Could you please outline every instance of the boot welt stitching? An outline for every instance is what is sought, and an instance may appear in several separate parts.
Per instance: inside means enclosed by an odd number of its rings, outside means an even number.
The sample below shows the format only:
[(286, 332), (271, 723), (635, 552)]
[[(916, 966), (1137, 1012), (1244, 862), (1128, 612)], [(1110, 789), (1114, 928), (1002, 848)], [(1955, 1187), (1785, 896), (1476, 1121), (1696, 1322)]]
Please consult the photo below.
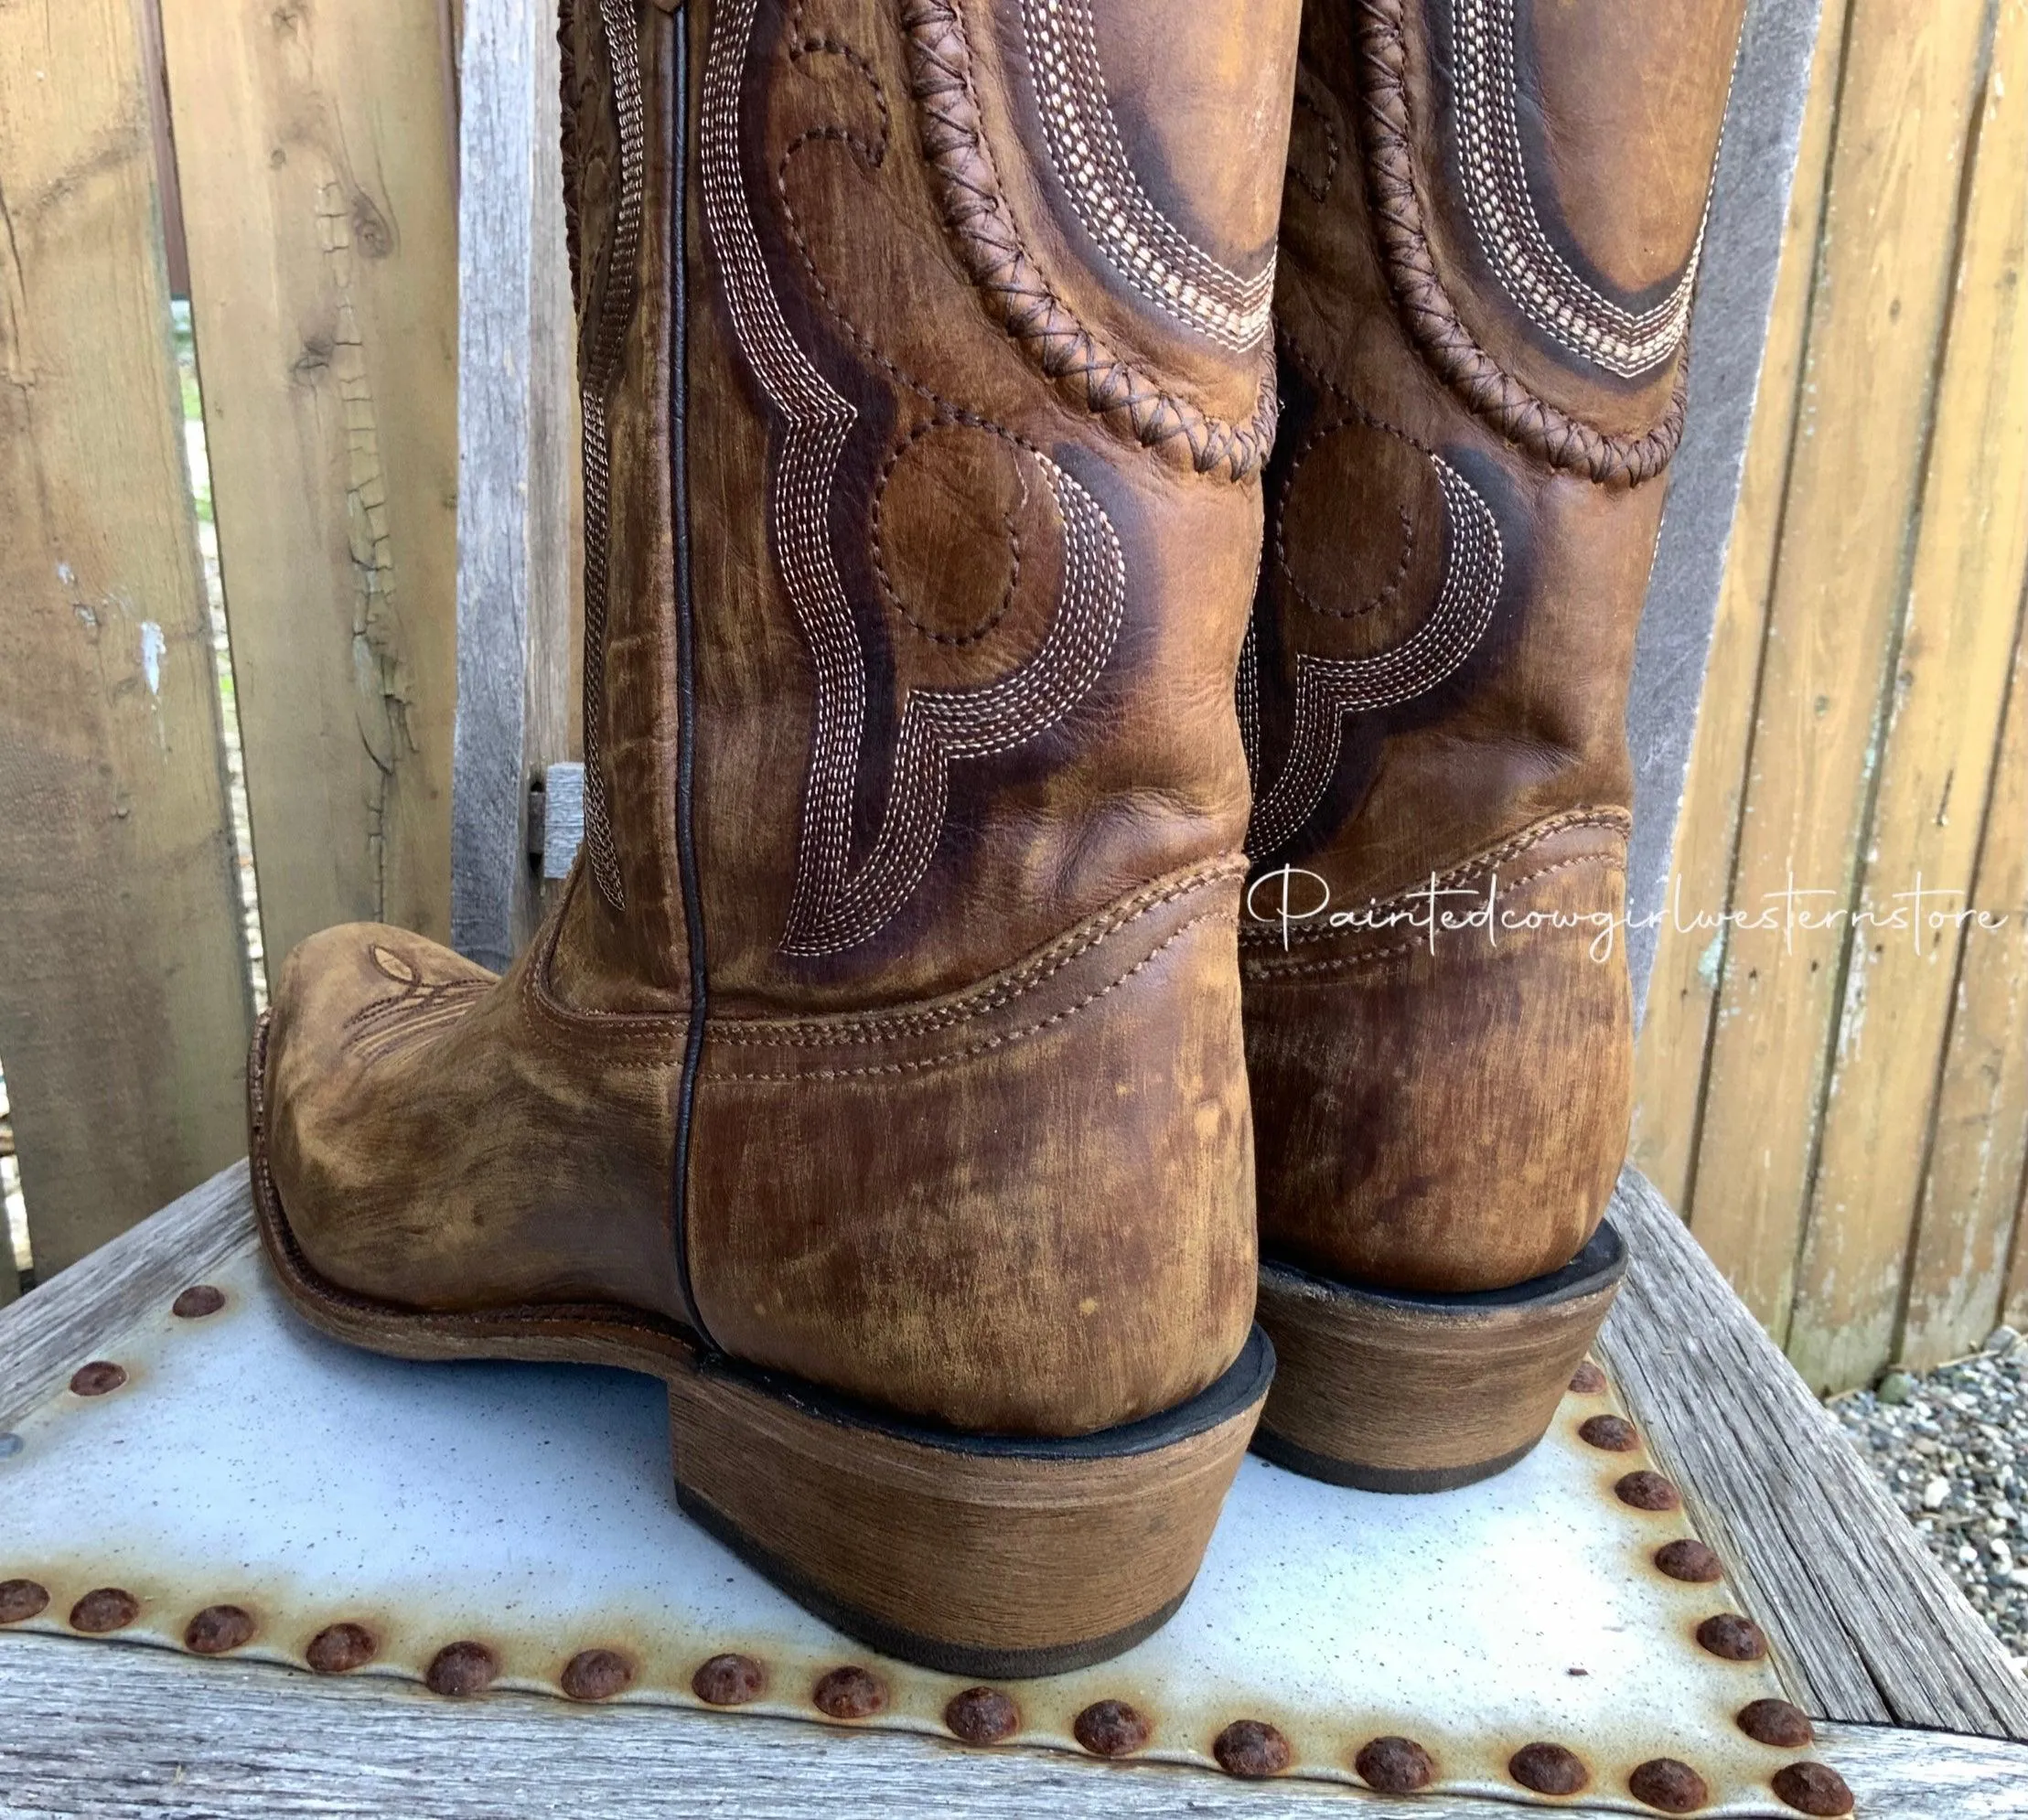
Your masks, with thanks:
[(1131, 980), (1197, 926), (1206, 923), (1237, 925), (1237, 912), (1229, 910), (1207, 911), (1186, 921), (1144, 956), (1111, 981), (1034, 1023), (936, 1056), (901, 1062), (842, 1068), (703, 1075), (704, 1081), (734, 1083), (808, 1081), (901, 1075), (928, 1071), (954, 1064), (1019, 1043), (1068, 1020)]
[[(1490, 870), (1561, 833), (1590, 828), (1604, 828), (1626, 837), (1631, 833), (1631, 817), (1624, 810), (1608, 808), (1580, 808), (1546, 818), (1499, 844), (1435, 873), (1439, 887), (1451, 888), (1474, 882)], [(1391, 894), (1370, 907), (1383, 909), (1422, 894), (1425, 887), (1419, 886)], [(1293, 939), (1321, 939), (1335, 932), (1308, 926), (1292, 935)], [(1257, 928), (1241, 926), (1243, 940), (1281, 939)]]
[[(1413, 940), (1380, 949), (1368, 949), (1351, 955), (1284, 964), (1264, 958), (1247, 958), (1241, 963), (1243, 978), (1268, 980), (1357, 969), (1426, 948), (1423, 941)], [(1554, 873), (1595, 863), (1624, 875), (1624, 862), (1604, 854), (1584, 854), (1560, 861), (1509, 881), (1508, 889), (1517, 891), (1526, 885)], [(1336, 931), (1312, 931), (1312, 938), (1321, 938)]]
[[(724, 1045), (813, 1047), (872, 1043), (924, 1033), (974, 1020), (1032, 992), (1091, 949), (1159, 909), (1207, 887), (1243, 877), (1244, 855), (1231, 855), (1209, 862), (1173, 881), (1143, 888), (1094, 926), (1062, 937), (1006, 980), (936, 1012), (866, 1012), (834, 1025), (732, 1018), (710, 1021), (708, 1041)], [(536, 1036), (560, 1056), (570, 1053), (553, 1033), (560, 1029), (596, 1034), (602, 1040), (674, 1041), (688, 1032), (688, 1015), (615, 1012), (566, 1006), (551, 994), (545, 980), (554, 950), (554, 936), (544, 952), (522, 972), (522, 994)], [(603, 1065), (635, 1068), (674, 1065), (668, 1053), (629, 1059), (607, 1058)]]

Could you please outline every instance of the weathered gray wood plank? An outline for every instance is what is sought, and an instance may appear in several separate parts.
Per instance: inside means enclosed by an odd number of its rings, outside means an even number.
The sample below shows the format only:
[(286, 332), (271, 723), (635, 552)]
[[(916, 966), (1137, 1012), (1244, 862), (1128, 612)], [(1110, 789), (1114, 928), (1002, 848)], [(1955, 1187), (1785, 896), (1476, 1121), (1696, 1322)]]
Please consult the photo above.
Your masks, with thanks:
[[(17, 1634), (0, 1641), (0, 1814), (160, 1820), (163, 1816), (402, 1815), (405, 1820), (494, 1820), (503, 1815), (782, 1817), (828, 1814), (971, 1820), (976, 1816), (1103, 1814), (1109, 1816), (1301, 1816), (1409, 1811), (1351, 1790), (1280, 1783), (1271, 1791), (1164, 1766), (1115, 1767), (1027, 1750), (980, 1751), (891, 1733), (864, 1738), (808, 1725), (633, 1706), (595, 1708), (515, 1694), (456, 1704), (389, 1682), (326, 1680), (260, 1665), (205, 1664), (146, 1649)], [(1997, 1820), (2020, 1815), (2028, 1749), (1948, 1735), (1828, 1727), (1819, 1749), (1845, 1770), (1865, 1815), (1916, 1820)], [(1494, 1820), (1508, 1804), (1455, 1796), (1423, 1796), (1411, 1804), (1421, 1820)]]
[(479, 962), (501, 969), (532, 930), (541, 910), (541, 883), (528, 858), (529, 784), (549, 762), (565, 756), (568, 723), (569, 627), (568, 485), (573, 356), (561, 187), (559, 65), (553, 0), (468, 0), (465, 16), (461, 126), (457, 704), (453, 754), (452, 930), (454, 946)]
[(1681, 1485), (1695, 1525), (1725, 1558), (1745, 1605), (1770, 1630), (1783, 1677), (1812, 1714), (1850, 1722), (1886, 1722), (2028, 1740), (2028, 1686), (1866, 1465), (1651, 1184), (1628, 1168), (1612, 1204), (1634, 1260), (1600, 1344), (1603, 1356), (1657, 1455)]

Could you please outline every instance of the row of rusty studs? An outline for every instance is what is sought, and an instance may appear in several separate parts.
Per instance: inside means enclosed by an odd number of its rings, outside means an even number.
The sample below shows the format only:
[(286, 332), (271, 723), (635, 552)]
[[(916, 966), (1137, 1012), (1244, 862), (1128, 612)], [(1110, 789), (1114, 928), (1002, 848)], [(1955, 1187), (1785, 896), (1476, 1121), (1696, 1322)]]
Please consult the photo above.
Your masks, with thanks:
[[(1411, 1794), (1428, 1788), (1438, 1773), (1431, 1752), (1411, 1738), (1390, 1736), (1370, 1740), (1357, 1751), (1353, 1766), (1367, 1786), (1382, 1793)], [(1265, 1779), (1285, 1772), (1293, 1759), (1290, 1741), (1277, 1727), (1263, 1721), (1239, 1718), (1220, 1730), (1211, 1749), (1221, 1768), (1237, 1778)], [(960, 1741), (981, 1747), (1003, 1742), (1022, 1729), (1021, 1708), (1005, 1691), (980, 1685), (952, 1696), (943, 1710), (944, 1724)], [(1136, 1708), (1120, 1699), (1101, 1699), (1079, 1711), (1071, 1728), (1078, 1743), (1095, 1757), (1131, 1757), (1151, 1743), (1154, 1728)], [(848, 1722), (869, 1720), (886, 1709), (890, 1694), (885, 1679), (869, 1668), (851, 1664), (829, 1669), (813, 1683), (809, 1700), (825, 1718)], [(1515, 1783), (1538, 1793), (1572, 1796), (1590, 1786), (1590, 1772), (1578, 1754), (1559, 1744), (1537, 1740), (1513, 1753), (1508, 1770)], [(1709, 1789), (1693, 1768), (1663, 1757), (1639, 1764), (1628, 1777), (1628, 1792), (1649, 1807), (1669, 1814), (1690, 1814), (1708, 1804)], [(711, 1656), (692, 1675), (691, 1691), (707, 1706), (728, 1708), (750, 1704), (767, 1693), (768, 1672), (750, 1654), (728, 1653)], [(430, 1690), (450, 1698), (485, 1693), (500, 1673), (497, 1654), (484, 1643), (461, 1639), (437, 1650), (424, 1676)], [(574, 1700), (596, 1703), (625, 1693), (635, 1678), (634, 1664), (619, 1651), (590, 1647), (573, 1655), (557, 1676), (562, 1692)], [(1808, 1762), (1788, 1765), (1773, 1783), (1785, 1803), (1807, 1815), (1837, 1815), (1851, 1812), (1852, 1797), (1834, 1771)], [(199, 1611), (185, 1628), (183, 1643), (194, 1654), (215, 1657), (252, 1643), (259, 1627), (252, 1612), (222, 1603)], [(319, 1675), (347, 1674), (373, 1660), (379, 1643), (362, 1624), (341, 1621), (319, 1631), (304, 1652), (306, 1664)], [(1762, 1743), (1797, 1749), (1813, 1738), (1808, 1717), (1786, 1701), (1762, 1698), (1737, 1715), (1741, 1728)], [(140, 1601), (121, 1588), (100, 1588), (84, 1594), (70, 1611), (70, 1627), (85, 1634), (104, 1634), (130, 1626), (140, 1614)], [(40, 1616), (49, 1601), (47, 1590), (32, 1580), (0, 1581), (0, 1625)]]
[[(1851, 1814), (1854, 1804), (1851, 1791), (1838, 1772), (1820, 1763), (1803, 1761), (1787, 1765), (1771, 1779), (1774, 1791), (1785, 1804), (1807, 1815), (1830, 1817)], [(1697, 1772), (1675, 1760), (1658, 1760), (1640, 1765), (1629, 1779), (1629, 1791), (1644, 1804), (1668, 1813), (1690, 1813), (1705, 1804), (1709, 1793)], [(1517, 1782), (1540, 1793), (1574, 1794), (1585, 1786), (1589, 1776), (1574, 1754), (1555, 1745), (1529, 1745), (1511, 1761), (1509, 1770)], [(1735, 1720), (1747, 1737), (1770, 1747), (1793, 1750), (1809, 1745), (1815, 1735), (1807, 1716), (1787, 1700), (1755, 1699), (1738, 1713)], [(1768, 1651), (1765, 1634), (1750, 1618), (1722, 1611), (1702, 1620), (1694, 1633), (1697, 1643), (1711, 1654), (1737, 1663), (1761, 1660)], [(1723, 1563), (1709, 1545), (1693, 1538), (1678, 1538), (1660, 1547), (1651, 1558), (1667, 1577), (1690, 1584), (1713, 1584), (1723, 1578)], [(1679, 1489), (1662, 1473), (1644, 1469), (1626, 1472), (1613, 1485), (1615, 1497), (1631, 1509), (1650, 1513), (1673, 1513), (1682, 1505)], [(1601, 1451), (1627, 1453), (1641, 1445), (1634, 1424), (1609, 1412), (1587, 1417), (1576, 1429), (1580, 1440)], [(1569, 1390), (1583, 1397), (1602, 1394), (1608, 1385), (1604, 1372), (1592, 1360), (1583, 1361), (1570, 1380)]]
[[(1383, 1736), (1362, 1745), (1353, 1764), (1363, 1782), (1379, 1793), (1412, 1793), (1428, 1787), (1436, 1775), (1431, 1753), (1411, 1739)], [(1284, 1733), (1265, 1721), (1240, 1718), (1227, 1726), (1213, 1742), (1213, 1755), (1228, 1773), (1250, 1780), (1285, 1772), (1293, 1756)], [(1118, 1759), (1143, 1750), (1153, 1735), (1149, 1722), (1127, 1702), (1108, 1699), (1086, 1707), (1072, 1725), (1077, 1742), (1096, 1756)], [(1021, 1729), (1019, 1707), (1003, 1691), (980, 1686), (953, 1696), (943, 1712), (947, 1728), (964, 1743), (1001, 1743)], [(1646, 1805), (1668, 1814), (1691, 1813), (1707, 1804), (1710, 1791), (1699, 1772), (1676, 1759), (1658, 1758), (1639, 1764), (1628, 1777), (1628, 1792)], [(1537, 1740), (1511, 1756), (1508, 1772), (1518, 1784), (1539, 1793), (1569, 1797), (1589, 1786), (1590, 1772), (1578, 1754), (1559, 1744)], [(1808, 1816), (1840, 1816), (1852, 1812), (1853, 1796), (1835, 1770), (1803, 1761), (1777, 1771), (1771, 1786), (1785, 1804)], [(831, 1669), (813, 1685), (810, 1702), (830, 1718), (851, 1721), (873, 1718), (887, 1705), (886, 1684), (870, 1670), (853, 1665)], [(434, 1692), (452, 1697), (480, 1693), (498, 1677), (498, 1660), (484, 1643), (460, 1640), (436, 1652), (424, 1678)], [(692, 1692), (707, 1705), (728, 1708), (758, 1699), (767, 1686), (766, 1670), (750, 1656), (728, 1653), (709, 1658), (692, 1676)], [(563, 1692), (574, 1700), (601, 1701), (623, 1693), (634, 1678), (631, 1662), (616, 1651), (595, 1648), (574, 1654), (558, 1677)], [(1808, 1718), (1787, 1701), (1761, 1698), (1743, 1708), (1736, 1720), (1749, 1738), (1776, 1748), (1798, 1749), (1813, 1740)], [(196, 1654), (223, 1654), (252, 1640), (256, 1621), (241, 1607), (219, 1604), (199, 1611), (186, 1628), (184, 1643)], [(317, 1633), (305, 1655), (319, 1673), (347, 1673), (372, 1660), (377, 1642), (361, 1625), (340, 1622)], [(1753, 1621), (1737, 1613), (1718, 1613), (1701, 1622), (1695, 1633), (1701, 1647), (1726, 1660), (1753, 1661), (1765, 1656), (1766, 1639)], [(124, 1628), (138, 1615), (139, 1602), (123, 1590), (104, 1587), (85, 1594), (71, 1610), (71, 1627), (92, 1635)], [(1685, 1583), (1714, 1583), (1723, 1576), (1720, 1558), (1701, 1541), (1683, 1537), (1662, 1546), (1652, 1558), (1662, 1572)], [(1680, 1493), (1663, 1474), (1638, 1469), (1616, 1481), (1614, 1493), (1629, 1508), (1659, 1514), (1680, 1508)], [(1640, 1445), (1636, 1429), (1622, 1417), (1601, 1413), (1580, 1424), (1579, 1438), (1600, 1451), (1628, 1453)], [(46, 1609), (48, 1594), (33, 1580), (0, 1581), (0, 1623), (21, 1622)], [(126, 1382), (119, 1365), (95, 1360), (74, 1373), (70, 1388), (82, 1397), (105, 1394)], [(196, 1285), (179, 1294), (171, 1311), (181, 1319), (201, 1319), (223, 1307), (224, 1295), (211, 1285)], [(1572, 1393), (1597, 1396), (1607, 1386), (1604, 1371), (1587, 1359), (1570, 1379)]]

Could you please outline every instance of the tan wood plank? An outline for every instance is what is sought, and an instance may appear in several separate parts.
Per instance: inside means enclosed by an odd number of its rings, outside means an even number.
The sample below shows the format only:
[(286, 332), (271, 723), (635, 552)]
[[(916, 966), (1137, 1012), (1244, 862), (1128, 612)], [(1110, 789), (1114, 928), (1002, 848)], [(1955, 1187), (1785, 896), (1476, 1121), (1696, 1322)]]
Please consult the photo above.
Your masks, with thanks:
[[(1979, 1181), (1997, 1130), (1966, 1129), (1959, 1108), (1941, 1104), (1939, 1075), (1962, 961), (1979, 969), (1980, 994), (1990, 987), (1980, 949), (2007, 932), (1967, 926), (1960, 920), (2000, 879), (1976, 877), (2028, 562), (2028, 0), (2001, 0), (1982, 110), (1895, 688), (1861, 905), (1882, 918), (1899, 908), (1913, 926), (1863, 931), (1854, 942), (1790, 1352), (1829, 1382), (1853, 1381), (1896, 1352), (1924, 1366), (1979, 1345), (2000, 1300), (2008, 1218)], [(1925, 1183), (1925, 1148), (1934, 1108), (1937, 1162)], [(1948, 894), (1919, 907), (1908, 894), (1918, 883)], [(1895, 1345), (1905, 1267), (1908, 1269), (1905, 1336)], [(1969, 1139), (1974, 1153), (1961, 1159), (1949, 1152)]]
[[(2028, 616), (2024, 616), (2014, 655), (2009, 701), (1974, 888), (1976, 902), (2005, 925), (1967, 938), (1954, 996), (1954, 1015), (1939, 1093), (1934, 1145), (1913, 1269), (1905, 1349), (1916, 1359), (1975, 1346), (1998, 1321), (2028, 1326), (2028, 1237), (2023, 1219), (2028, 1174)], [(2005, 1279), (2000, 1296), (1990, 1294), (1996, 1277)]]
[(223, 1164), (245, 1143), (240, 1087), (250, 1008), (225, 819), (218, 703), (171, 345), (150, 114), (136, 16), (128, 0), (20, 0), (0, 9), (0, 1032), (38, 1274), (49, 1276)]
[(1721, 591), (1661, 932), (1636, 1048), (1635, 1111), (1629, 1158), (1686, 1216), (1693, 1207), (1692, 1171), (1737, 836), (1782, 502), (1798, 410), (1802, 354), (1828, 175), (1845, 11), (1830, 3), (1819, 26), (1759, 391)]
[(1842, 925), (1823, 926), (1850, 905), (1893, 630), (1905, 595), (1907, 539), (1950, 270), (1960, 168), (1986, 42), (1982, 6), (1910, 7), (1897, 0), (1855, 0), (1851, 12), (1822, 241), (1804, 359), (1803, 404), (1786, 498), (1733, 900), (1752, 921), (1733, 931), (1725, 954), (1698, 1158), (1694, 1228), (1759, 1318), (1787, 1337), (1844, 943)]
[(370, 917), (446, 937), (449, 919), (449, 776), (456, 662), (456, 278), (455, 175), (437, 0), (313, 7), (252, 0), (161, 0), (190, 261), (193, 311), (267, 952), (275, 965), (299, 939), (332, 923)]
[[(1930, 1181), (1926, 1186), (1924, 1241), (1916, 1252), (1910, 1317), (1976, 1336), (1988, 1330), (1987, 1311), (1958, 1284), (1980, 1282), (1988, 1257), (2004, 1261), (2006, 1275), (1998, 1317), (2017, 1327), (2028, 1326), (2028, 616), (2014, 658), (2008, 720), (1995, 771), (1995, 785), (1975, 889), (1980, 903), (2008, 920), (2005, 927), (1968, 943), (1958, 987), (1951, 1044), (1946, 1058)], [(1928, 1205), (1963, 1208), (1959, 1239), (1974, 1268), (1963, 1270), (1945, 1234), (1942, 1271), (1932, 1269)], [(1952, 1287), (1940, 1291), (1935, 1284), (1946, 1273)]]

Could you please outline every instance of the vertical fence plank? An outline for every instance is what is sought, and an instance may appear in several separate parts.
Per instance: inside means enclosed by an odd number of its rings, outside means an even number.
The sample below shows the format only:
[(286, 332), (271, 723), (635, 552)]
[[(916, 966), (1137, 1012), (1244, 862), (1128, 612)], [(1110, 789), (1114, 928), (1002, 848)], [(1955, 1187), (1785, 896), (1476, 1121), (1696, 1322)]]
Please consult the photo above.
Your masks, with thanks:
[(2002, 925), (1967, 936), (1954, 996), (1951, 1031), (1939, 1088), (1935, 1136), (1914, 1256), (1903, 1350), (1913, 1361), (1928, 1362), (1977, 1345), (1998, 1320), (2028, 1326), (2028, 1234), (2021, 1230), (2028, 1153), (2028, 617), (2024, 617), (2014, 656), (2007, 719), (1994, 767), (1992, 792), (1974, 886), (1976, 901)]
[(561, 186), (559, 67), (553, 0), (466, 0), (461, 88), (458, 675), (452, 842), (453, 941), (463, 954), (501, 969), (531, 931), (541, 911), (540, 879), (528, 856), (529, 785), (544, 765), (567, 755), (569, 655), (567, 480), (574, 364)]
[[(1807, 1377), (1839, 1388), (1865, 1379), (1892, 1354), (1963, 928), (2002, 713), (2028, 549), (2028, 298), (2022, 282), (2028, 248), (2028, 0), (2002, 0), (1979, 119), (1921, 512), (1862, 872), (1789, 1350)], [(1930, 1240), (1942, 1247), (1963, 1210), (1938, 1206)], [(1924, 902), (1908, 894), (1921, 889), (1946, 894)]]
[(1725, 957), (1698, 1161), (1693, 1228), (1762, 1321), (1786, 1337), (1844, 946), (1841, 927), (1797, 926), (1849, 906), (1894, 620), (1905, 592), (1907, 541), (1951, 258), (1961, 160), (1987, 36), (1984, 5), (1910, 7), (1895, 0), (1853, 0), (1823, 234), (1805, 359), (1804, 406), (1788, 483), (1732, 901), (1759, 921), (1734, 931)]
[(1718, 923), (1728, 899), (1783, 494), (1797, 411), (1801, 356), (1825, 193), (1845, 16), (1843, 0), (1826, 0), (1818, 33), (1758, 394), (1726, 561), (1654, 964), (1636, 1051), (1636, 1101), (1629, 1158), (1686, 1218), (1691, 1209), (1692, 1163), (1723, 941)]
[(1626, 955), (1637, 1020), (1645, 1011), (1702, 693), (1752, 433), (1754, 406), (1765, 375), (1784, 237), (1808, 108), (1808, 81), (1821, 0), (1751, 0), (1745, 9), (1711, 191), (1691, 324), (1688, 423), (1673, 463), (1629, 679), (1626, 720), (1636, 814), (1626, 860)]
[(451, 733), (456, 689), (456, 290), (455, 198), (437, 0), (317, 7), (264, 0), (161, 0), (191, 269), (193, 309), (266, 946), (275, 962), (301, 938), (333, 923), (364, 918), (399, 923), (443, 938), (448, 932)]
[(240, 1086), (250, 1004), (225, 820), (218, 706), (173, 364), (148, 97), (132, 0), (22, 0), (0, 9), (0, 1031), (38, 1273), (52, 1273), (228, 1162), (245, 1143)]

